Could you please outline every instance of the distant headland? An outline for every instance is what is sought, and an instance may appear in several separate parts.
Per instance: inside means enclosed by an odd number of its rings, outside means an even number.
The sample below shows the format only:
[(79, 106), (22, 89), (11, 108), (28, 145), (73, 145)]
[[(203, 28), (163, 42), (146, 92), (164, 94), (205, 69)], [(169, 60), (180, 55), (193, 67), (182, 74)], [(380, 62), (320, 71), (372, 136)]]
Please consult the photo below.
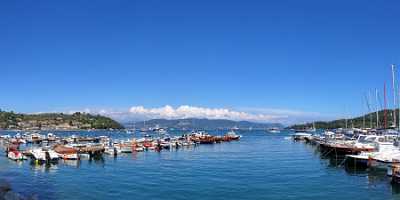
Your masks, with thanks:
[(57, 113), (30, 114), (15, 113), (11, 111), (9, 112), (0, 110), (0, 129), (21, 130), (79, 130), (102, 129), (123, 129), (124, 127), (118, 122), (110, 118), (103, 116), (77, 112), (73, 114)]

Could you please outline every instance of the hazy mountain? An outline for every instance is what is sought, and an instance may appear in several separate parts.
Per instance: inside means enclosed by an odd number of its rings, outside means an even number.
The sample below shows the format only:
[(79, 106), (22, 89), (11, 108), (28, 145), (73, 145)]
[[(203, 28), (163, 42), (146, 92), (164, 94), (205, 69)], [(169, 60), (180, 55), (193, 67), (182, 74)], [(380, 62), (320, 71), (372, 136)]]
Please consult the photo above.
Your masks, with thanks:
[(146, 121), (134, 122), (130, 122), (124, 123), (124, 127), (131, 128), (135, 127), (138, 128), (144, 128), (142, 127), (148, 128), (157, 126), (166, 128), (185, 129), (204, 129), (208, 130), (217, 129), (230, 129), (234, 127), (241, 129), (250, 129), (248, 128), (257, 129), (266, 129), (272, 127), (278, 127), (282, 128), (284, 125), (277, 123), (259, 123), (244, 121), (236, 121), (221, 119), (204, 119), (190, 118), (188, 119), (176, 119), (172, 120), (164, 119), (154, 119)]

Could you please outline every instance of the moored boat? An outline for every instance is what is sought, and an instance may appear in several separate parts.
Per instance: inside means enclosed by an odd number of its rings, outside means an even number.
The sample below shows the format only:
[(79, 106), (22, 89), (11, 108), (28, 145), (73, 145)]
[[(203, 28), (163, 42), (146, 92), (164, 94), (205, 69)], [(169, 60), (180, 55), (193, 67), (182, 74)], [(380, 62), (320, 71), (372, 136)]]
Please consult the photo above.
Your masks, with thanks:
[(27, 159), (25, 155), (24, 155), (15, 147), (10, 147), (9, 149), (8, 147), (7, 153), (7, 157), (10, 159), (15, 161), (20, 160), (25, 160)]
[(292, 135), (293, 139), (293, 140), (298, 141), (303, 141), (307, 139), (305, 138), (310, 138), (312, 135), (313, 134), (302, 132), (296, 132), (296, 133)]
[(54, 150), (57, 154), (58, 152), (59, 157), (65, 160), (75, 160), (79, 159), (78, 155), (78, 151), (74, 148), (70, 147), (67, 147), (63, 145), (56, 145), (55, 147), (54, 145)]
[(35, 149), (31, 150), (31, 153), (33, 160), (40, 162), (54, 162), (58, 161), (59, 157), (59, 155), (54, 151), (50, 149), (40, 148)]

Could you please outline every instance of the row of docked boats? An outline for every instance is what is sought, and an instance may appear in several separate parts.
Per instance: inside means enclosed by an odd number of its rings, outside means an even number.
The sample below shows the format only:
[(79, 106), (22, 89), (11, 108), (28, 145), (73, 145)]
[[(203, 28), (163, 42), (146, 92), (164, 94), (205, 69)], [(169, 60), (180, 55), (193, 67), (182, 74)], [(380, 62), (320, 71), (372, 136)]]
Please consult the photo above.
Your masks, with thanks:
[(10, 134), (0, 136), (0, 140), (7, 140), (11, 143), (18, 144), (28, 144), (26, 143), (36, 144), (46, 142), (53, 142), (61, 138), (57, 137), (54, 133), (48, 133), (44, 135), (39, 133), (40, 132), (35, 132), (29, 133), (31, 132), (27, 132), (25, 133), (17, 133), (13, 136), (9, 135)]
[[(5, 149), (7, 157), (12, 160), (26, 160), (29, 158), (38, 163), (43, 163), (56, 162), (61, 159), (64, 160), (77, 160), (83, 158), (95, 158), (106, 154), (116, 156), (123, 153), (130, 153), (146, 151), (160, 151), (164, 149), (177, 149), (177, 148), (194, 146), (202, 144), (211, 144), (238, 140), (242, 137), (231, 131), (221, 136), (211, 135), (205, 132), (198, 131), (180, 136), (173, 136), (163, 135), (160, 137), (155, 137), (147, 135), (141, 138), (134, 138), (118, 140), (107, 136), (89, 137), (73, 135), (66, 137), (59, 137), (53, 134), (42, 135), (38, 133), (33, 133), (35, 138), (41, 138), (39, 143), (39, 139), (34, 141), (25, 139), (32, 137), (32, 134), (17, 134), (13, 136), (7, 135), (0, 136), (0, 142)], [(49, 138), (50, 135), (55, 140), (42, 139)]]
[(325, 131), (320, 134), (314, 134), (303, 132), (299, 132), (292, 135), (294, 141), (304, 141), (310, 144), (317, 146), (323, 156), (333, 156), (337, 158), (344, 158), (343, 162), (348, 166), (360, 168), (375, 168), (387, 170), (387, 175), (392, 177), (393, 182), (400, 182), (400, 144), (399, 146), (400, 137), (397, 131), (393, 130), (356, 129), (336, 129), (338, 130)]
[(20, 146), (17, 146), (13, 144), (9, 144), (6, 148), (6, 154), (9, 159), (17, 161), (20, 160), (26, 160), (29, 158), (33, 159), (34, 161), (41, 162), (54, 162), (60, 159), (69, 160), (77, 160), (79, 159), (78, 152), (76, 149), (62, 145), (57, 144), (53, 146), (49, 146), (35, 147), (29, 149), (23, 150), (20, 149)]

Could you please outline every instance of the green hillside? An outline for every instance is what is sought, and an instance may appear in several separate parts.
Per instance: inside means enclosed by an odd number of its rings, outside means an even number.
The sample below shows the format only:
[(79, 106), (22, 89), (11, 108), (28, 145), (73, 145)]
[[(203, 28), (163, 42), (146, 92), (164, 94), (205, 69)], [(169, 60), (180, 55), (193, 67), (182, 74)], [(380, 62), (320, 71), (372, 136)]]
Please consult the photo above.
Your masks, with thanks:
[[(384, 128), (384, 122), (385, 110), (381, 110), (378, 112), (379, 118), (379, 126), (377, 127), (376, 122), (377, 119), (376, 112), (369, 113), (365, 115), (353, 118), (347, 119), (347, 127), (362, 128), (380, 128)], [(327, 121), (316, 121), (315, 124), (316, 128), (328, 129), (341, 128), (345, 128), (346, 126), (346, 119), (337, 119), (339, 120)], [(387, 109), (386, 112), (386, 127), (389, 128), (393, 123), (393, 110)], [(313, 123), (308, 123), (304, 124), (297, 124), (290, 127), (288, 128), (301, 129), (308, 128), (313, 126)], [(399, 122), (398, 119), (399, 111), (398, 108), (396, 111), (397, 127)]]
[(124, 128), (121, 124), (107, 117), (78, 112), (71, 115), (67, 114), (59, 113), (27, 114), (24, 114), (11, 112), (1, 111), (0, 109), (0, 129), (10, 129), (33, 130), (63, 130), (86, 129), (120, 129)]

